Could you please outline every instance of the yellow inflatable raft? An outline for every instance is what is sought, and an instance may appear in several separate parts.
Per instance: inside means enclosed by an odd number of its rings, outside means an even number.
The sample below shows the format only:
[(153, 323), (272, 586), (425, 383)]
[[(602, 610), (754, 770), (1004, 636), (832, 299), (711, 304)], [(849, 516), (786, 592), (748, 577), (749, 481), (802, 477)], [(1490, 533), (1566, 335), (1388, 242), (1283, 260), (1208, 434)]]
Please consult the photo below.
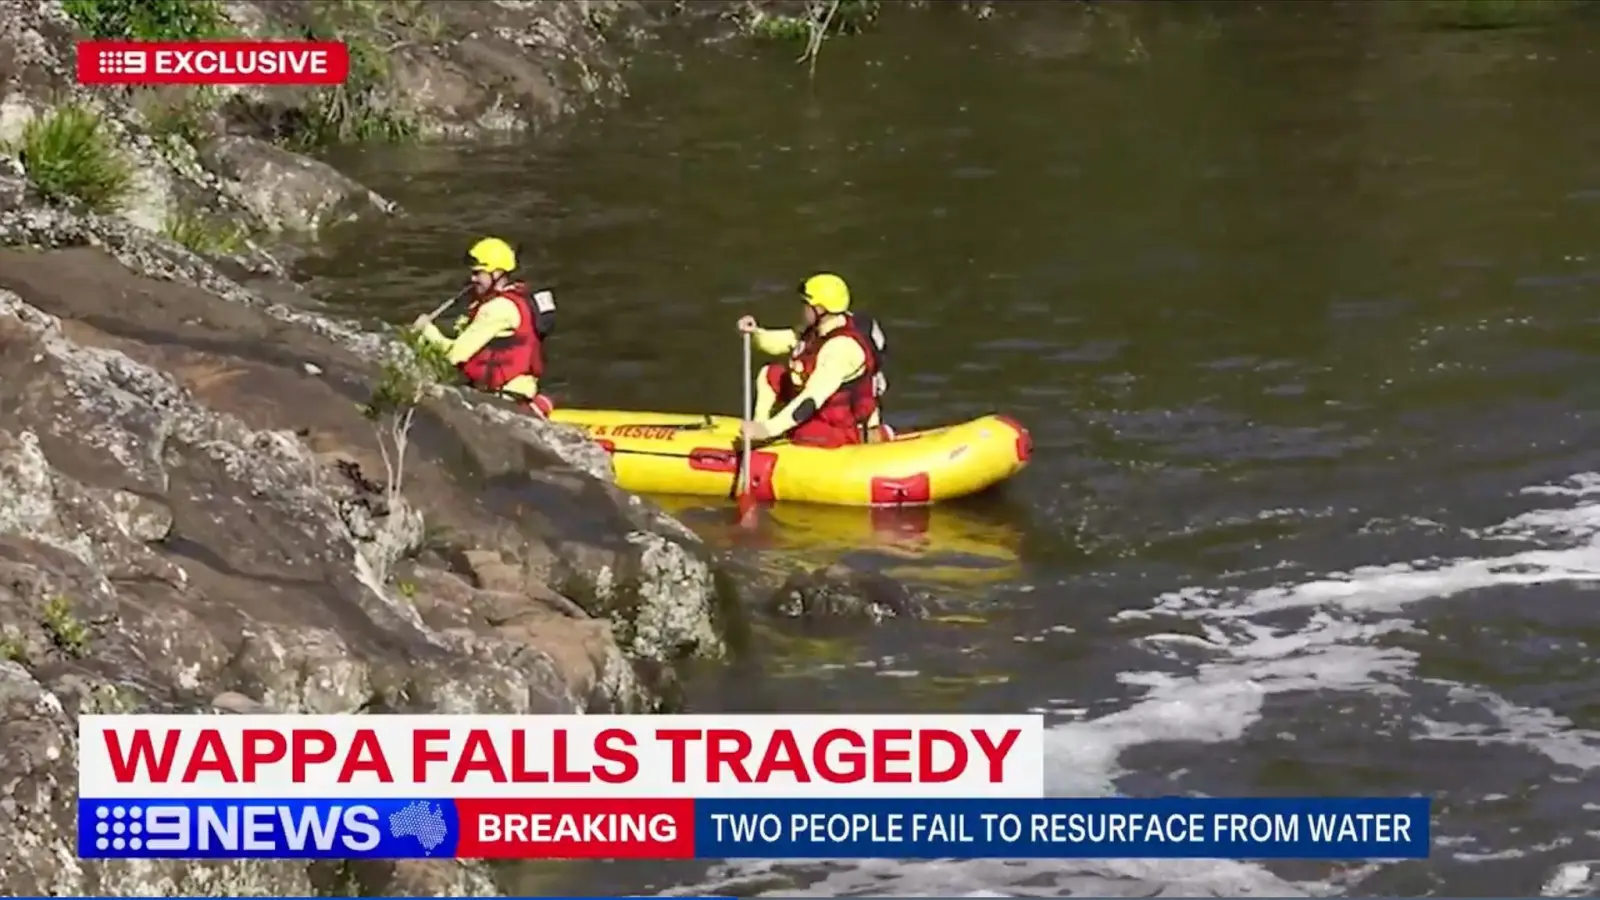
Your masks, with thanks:
[[(1014, 475), (1025, 466), (1031, 453), (1031, 438), (1023, 425), (1006, 416), (988, 415), (959, 424), (903, 434), (890, 441), (833, 448), (801, 445), (780, 441), (758, 447), (752, 452), (750, 490), (759, 502), (794, 501), (841, 506), (913, 506), (953, 499), (980, 492)], [(737, 417), (600, 410), (557, 409), (551, 420), (579, 427), (611, 454), (618, 485), (636, 493), (731, 496), (741, 460), (737, 439), (741, 422)]]

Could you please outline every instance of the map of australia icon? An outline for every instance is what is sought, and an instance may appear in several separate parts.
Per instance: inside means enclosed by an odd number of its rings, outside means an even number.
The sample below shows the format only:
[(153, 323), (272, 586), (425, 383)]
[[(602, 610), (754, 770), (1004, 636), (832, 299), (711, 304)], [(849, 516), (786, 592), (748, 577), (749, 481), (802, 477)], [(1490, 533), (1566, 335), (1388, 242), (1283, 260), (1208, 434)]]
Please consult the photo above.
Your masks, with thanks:
[(433, 851), (444, 843), (448, 835), (448, 828), (440, 805), (418, 800), (396, 811), (389, 816), (389, 832), (395, 839), (408, 837), (416, 840), (426, 855), (431, 855)]

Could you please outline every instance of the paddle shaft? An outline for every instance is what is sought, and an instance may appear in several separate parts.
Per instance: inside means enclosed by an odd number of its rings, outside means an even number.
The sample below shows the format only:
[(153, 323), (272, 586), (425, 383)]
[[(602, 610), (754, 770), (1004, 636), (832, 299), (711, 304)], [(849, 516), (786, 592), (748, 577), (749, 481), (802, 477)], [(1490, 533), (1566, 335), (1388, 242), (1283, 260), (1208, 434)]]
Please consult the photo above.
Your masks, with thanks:
[(471, 288), (470, 287), (465, 287), (454, 296), (443, 302), (428, 314), (427, 317), (430, 321), (436, 319), (461, 300)]
[[(747, 332), (742, 335), (743, 363), (743, 420), (747, 424), (754, 420), (752, 344), (752, 335)], [(739, 472), (739, 489), (737, 493), (742, 495), (748, 491), (752, 452), (751, 440), (741, 439), (742, 457)]]
[[(456, 295), (444, 301), (427, 314), (426, 318), (431, 323), (460, 301), (473, 289), (473, 285), (466, 285)], [(535, 294), (535, 301), (539, 295)]]

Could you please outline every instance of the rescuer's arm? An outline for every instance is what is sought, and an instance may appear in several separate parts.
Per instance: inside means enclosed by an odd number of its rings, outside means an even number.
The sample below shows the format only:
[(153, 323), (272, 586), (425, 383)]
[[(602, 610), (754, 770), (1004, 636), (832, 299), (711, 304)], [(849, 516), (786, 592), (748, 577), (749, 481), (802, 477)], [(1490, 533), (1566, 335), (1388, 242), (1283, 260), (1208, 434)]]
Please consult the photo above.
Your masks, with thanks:
[(845, 383), (863, 371), (867, 362), (865, 353), (855, 340), (842, 339), (826, 341), (820, 349), (815, 368), (798, 396), (775, 414), (760, 423), (767, 438), (779, 437), (814, 415), (821, 405)]
[(756, 345), (765, 354), (774, 356), (790, 354), (798, 343), (798, 337), (794, 329), (774, 329), (758, 328), (753, 334)]
[(458, 366), (478, 353), (493, 339), (515, 330), (520, 323), (520, 311), (515, 301), (502, 297), (497, 297), (482, 304), (470, 322), (452, 339), (447, 337), (432, 323), (427, 324), (421, 331), (423, 338), (446, 352), (449, 362)]

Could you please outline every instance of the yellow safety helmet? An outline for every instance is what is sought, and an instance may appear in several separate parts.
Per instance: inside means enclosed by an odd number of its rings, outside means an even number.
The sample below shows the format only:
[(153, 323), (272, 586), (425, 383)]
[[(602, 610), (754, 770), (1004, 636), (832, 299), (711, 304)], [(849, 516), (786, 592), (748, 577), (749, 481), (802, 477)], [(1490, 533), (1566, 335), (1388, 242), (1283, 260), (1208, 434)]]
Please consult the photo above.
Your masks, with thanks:
[(468, 261), (474, 271), (492, 271), (511, 272), (517, 268), (516, 253), (507, 242), (498, 238), (488, 237), (480, 240), (472, 246), (468, 252)]
[(807, 279), (800, 285), (800, 292), (809, 304), (813, 305), (830, 314), (841, 314), (849, 310), (850, 300), (849, 289), (841, 277), (828, 273), (820, 273)]

